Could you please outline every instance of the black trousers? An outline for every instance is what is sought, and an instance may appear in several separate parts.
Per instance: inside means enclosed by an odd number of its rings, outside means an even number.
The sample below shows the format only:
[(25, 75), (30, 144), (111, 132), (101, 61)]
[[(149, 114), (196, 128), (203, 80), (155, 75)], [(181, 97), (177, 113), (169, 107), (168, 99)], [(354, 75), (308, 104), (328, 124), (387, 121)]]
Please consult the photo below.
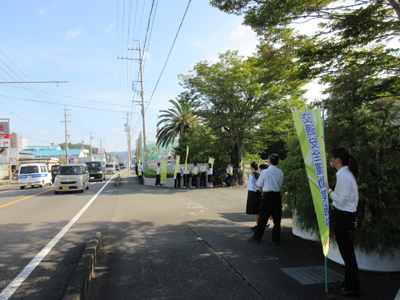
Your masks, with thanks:
[(226, 182), (227, 186), (231, 186), (232, 176), (233, 175), (228, 174), (226, 180)]
[(184, 184), (182, 184), (186, 187), (190, 186), (189, 185), (189, 174), (184, 174), (183, 176), (184, 180)]
[(272, 230), (272, 242), (280, 242), (280, 235), (282, 212), (282, 203), (281, 196), (280, 192), (264, 192), (261, 202), (260, 208), (259, 219), (256, 230), (253, 236), (254, 239), (261, 241), (262, 238), (265, 231), (266, 225), (271, 215), (273, 220), (274, 226)]
[(358, 266), (355, 254), (354, 245), (354, 234), (357, 223), (357, 214), (355, 211), (354, 213), (343, 211), (337, 209), (333, 209), (334, 218), (335, 226), (335, 235), (339, 250), (345, 264), (345, 279), (344, 281), (346, 290), (359, 291), (360, 288), (359, 283), (358, 270)]
[(160, 175), (158, 174), (157, 173), (155, 185), (160, 185), (161, 184), (160, 181)]
[(192, 175), (192, 185), (193, 187), (197, 187), (197, 179), (198, 175)]
[(200, 186), (204, 186), (205, 188), (206, 184), (206, 172), (201, 172), (200, 179)]
[(177, 187), (180, 188), (181, 178), (181, 174), (179, 173), (178, 172), (175, 180), (175, 184), (174, 187), (177, 188)]

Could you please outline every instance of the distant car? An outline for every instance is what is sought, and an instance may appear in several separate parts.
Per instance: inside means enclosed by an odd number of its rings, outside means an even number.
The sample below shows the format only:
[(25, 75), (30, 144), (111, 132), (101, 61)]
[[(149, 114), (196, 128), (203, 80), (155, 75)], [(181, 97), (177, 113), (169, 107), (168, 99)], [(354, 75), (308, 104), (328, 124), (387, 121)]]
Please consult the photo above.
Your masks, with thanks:
[(79, 191), (83, 193), (86, 189), (89, 189), (89, 173), (87, 165), (85, 163), (81, 164), (60, 165), (57, 176), (55, 180), (55, 194), (61, 193), (61, 191), (65, 192), (72, 191)]
[(120, 169), (124, 169), (125, 168), (125, 164), (123, 163), (119, 163)]
[(20, 189), (24, 189), (27, 186), (35, 187), (35, 186), (43, 188), (46, 184), (50, 185), (52, 184), (51, 179), (51, 175), (48, 170), (47, 165), (40, 163), (33, 163), (29, 164), (21, 164), (19, 169), (18, 182)]
[(102, 181), (106, 179), (106, 173), (105, 168), (102, 162), (103, 161), (90, 161), (86, 162), (86, 164), (88, 166), (89, 174), (89, 181), (94, 180), (98, 180)]
[(107, 173), (109, 173), (114, 174), (116, 171), (115, 164), (111, 163), (107, 163), (105, 167), (106, 174)]

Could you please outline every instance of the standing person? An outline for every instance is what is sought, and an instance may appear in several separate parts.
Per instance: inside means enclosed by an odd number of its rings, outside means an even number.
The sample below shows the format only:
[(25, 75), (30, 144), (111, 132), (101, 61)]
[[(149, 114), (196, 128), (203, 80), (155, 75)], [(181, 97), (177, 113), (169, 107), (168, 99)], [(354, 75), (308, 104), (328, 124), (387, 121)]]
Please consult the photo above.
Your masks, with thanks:
[(344, 282), (334, 286), (334, 292), (341, 295), (358, 298), (360, 289), (358, 271), (358, 266), (355, 254), (353, 237), (357, 223), (357, 209), (359, 197), (357, 184), (359, 172), (359, 167), (358, 163), (354, 157), (350, 155), (349, 151), (342, 147), (340, 147), (332, 150), (329, 158), (330, 166), (337, 170), (336, 177), (337, 179), (335, 189), (328, 188), (329, 197), (333, 200), (333, 220), (335, 225), (334, 229), (335, 235), (339, 250), (345, 264), (345, 277)]
[(184, 168), (184, 172), (183, 170), (184, 178), (184, 188), (188, 188), (189, 184), (189, 167), (187, 166), (185, 167)]
[[(252, 162), (250, 166), (251, 172), (247, 181), (247, 190), (248, 190), (246, 210), (246, 214), (253, 214), (255, 217), (255, 221), (257, 225), (259, 219), (259, 215), (261, 200), (261, 193), (258, 189), (256, 185), (257, 179), (258, 179), (260, 174), (256, 171), (258, 171), (258, 165), (256, 162)], [(256, 224), (254, 227), (250, 228), (255, 231), (257, 226)]]
[(209, 163), (208, 166), (207, 171), (208, 175), (208, 179), (209, 187), (212, 188), (213, 188), (213, 169), (211, 163)]
[(192, 188), (196, 188), (197, 186), (197, 180), (199, 169), (198, 171), (197, 163), (194, 163), (193, 169), (192, 172)]
[(178, 167), (177, 173), (175, 181), (175, 188), (180, 188), (181, 184), (181, 175), (182, 169), (181, 165), (176, 166)]
[(233, 173), (233, 169), (231, 165), (232, 164), (228, 164), (226, 171), (226, 185), (229, 187), (231, 187), (231, 182)]
[(157, 174), (156, 179), (155, 186), (157, 186), (161, 187), (160, 176), (161, 172), (160, 163), (157, 163)]
[(200, 167), (200, 187), (201, 187), (205, 188), (206, 186), (206, 174), (207, 168), (204, 162), (203, 162)]
[[(259, 165), (260, 175), (264, 170), (268, 169), (268, 165), (263, 163)], [(269, 228), (270, 226), (269, 221), (268, 219), (266, 226), (266, 228)], [(262, 190), (260, 193), (260, 200), (261, 200), (263, 195)], [(250, 228), (254, 231), (256, 230), (256, 226)], [(271, 218), (272, 217), (268, 218), (271, 219)]]
[(257, 179), (256, 185), (263, 194), (260, 207), (260, 214), (256, 229), (252, 237), (248, 241), (252, 243), (260, 243), (264, 233), (266, 225), (270, 216), (272, 215), (274, 226), (272, 230), (272, 238), (270, 242), (275, 245), (278, 245), (280, 240), (280, 232), (282, 212), (281, 190), (283, 182), (283, 173), (277, 166), (279, 159), (279, 155), (274, 153), (268, 156), (268, 169), (262, 171), (258, 180)]

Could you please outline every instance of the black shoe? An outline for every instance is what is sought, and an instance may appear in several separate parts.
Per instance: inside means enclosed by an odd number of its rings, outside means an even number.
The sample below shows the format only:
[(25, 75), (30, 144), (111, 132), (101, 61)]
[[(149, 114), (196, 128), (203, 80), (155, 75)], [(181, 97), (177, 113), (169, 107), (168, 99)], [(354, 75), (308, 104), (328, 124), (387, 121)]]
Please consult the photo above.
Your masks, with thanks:
[(337, 289), (343, 288), (345, 287), (345, 283), (343, 282), (339, 282), (341, 283), (334, 283), (330, 284), (330, 286), (332, 289), (339, 288)]
[(269, 228), (270, 226), (269, 222), (267, 225), (266, 223), (266, 228)]
[(249, 238), (248, 241), (250, 243), (260, 244), (261, 241), (256, 239), (252, 236), (252, 237)]
[(337, 294), (348, 297), (359, 298), (360, 296), (358, 291), (355, 291), (347, 290), (343, 287), (341, 288), (334, 288), (333, 292), (334, 291)]
[(249, 228), (253, 231), (256, 231), (257, 227), (257, 225)]
[(270, 242), (270, 243), (274, 245), (279, 245), (279, 242), (273, 241), (272, 239), (268, 241)]

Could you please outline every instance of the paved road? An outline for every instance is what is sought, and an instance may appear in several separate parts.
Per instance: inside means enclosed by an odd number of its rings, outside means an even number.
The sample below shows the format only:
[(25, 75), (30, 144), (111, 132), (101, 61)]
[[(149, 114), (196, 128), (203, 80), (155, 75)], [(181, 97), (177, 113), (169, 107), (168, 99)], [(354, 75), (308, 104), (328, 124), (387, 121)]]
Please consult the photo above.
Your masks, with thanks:
[[(104, 252), (97, 267), (90, 294), (91, 299), (341, 299), (332, 294), (324, 292), (323, 274), (319, 274), (324, 263), (320, 244), (299, 239), (291, 234), (291, 219), (283, 219), (281, 246), (273, 246), (267, 243), (269, 230), (264, 241), (259, 245), (250, 244), (245, 241), (250, 234), (249, 227), (253, 225), (253, 217), (244, 214), (246, 194), (246, 188), (219, 188), (203, 190), (158, 188), (140, 186), (130, 171), (123, 173), (121, 187), (108, 184), (97, 197), (9, 299), (61, 299), (86, 242), (97, 230), (104, 234)], [(50, 188), (0, 191), (0, 293), (46, 245), (95, 195), (106, 183), (90, 184), (90, 190), (84, 193), (55, 195)], [(362, 299), (393, 299), (400, 288), (400, 274), (361, 272)], [(329, 262), (330, 280), (336, 280), (342, 276), (343, 268), (339, 265)], [(314, 281), (306, 283), (299, 281), (304, 279)], [(6, 206), (2, 205), (22, 200)], [(316, 275), (311, 280), (309, 274)]]
[[(172, 189), (140, 186), (131, 174), (125, 173), (119, 191), (115, 213), (109, 228), (104, 233), (104, 250), (96, 270), (89, 296), (90, 300), (117, 299), (279, 299), (340, 299), (342, 298), (324, 290), (324, 261), (320, 243), (305, 241), (292, 235), (291, 230), (291, 219), (283, 219), (282, 240), (280, 246), (274, 246), (268, 243), (270, 231), (266, 232), (265, 240), (260, 245), (250, 244), (245, 241), (251, 234), (249, 227), (253, 225), (253, 217), (244, 214), (246, 194), (246, 188), (186, 189)], [(361, 272), (362, 299), (393, 299), (400, 288), (400, 274), (384, 274)], [(329, 280), (333, 282), (342, 279), (343, 269), (339, 264), (328, 262)]]
[[(90, 183), (90, 189), (84, 193), (72, 193), (55, 195), (52, 187), (19, 190), (18, 188), (0, 190), (0, 299), (61, 299), (70, 280), (72, 274), (79, 260), (87, 240), (92, 237), (93, 232), (105, 230), (107, 223), (111, 218), (115, 208), (109, 206), (116, 204), (116, 197), (119, 189), (112, 184), (108, 185), (87, 210), (59, 241), (55, 245), (21, 285), (11, 296), (3, 294), (4, 290), (37, 255), (68, 223), (94, 196), (106, 183)], [(99, 205), (93, 207), (94, 202)]]

